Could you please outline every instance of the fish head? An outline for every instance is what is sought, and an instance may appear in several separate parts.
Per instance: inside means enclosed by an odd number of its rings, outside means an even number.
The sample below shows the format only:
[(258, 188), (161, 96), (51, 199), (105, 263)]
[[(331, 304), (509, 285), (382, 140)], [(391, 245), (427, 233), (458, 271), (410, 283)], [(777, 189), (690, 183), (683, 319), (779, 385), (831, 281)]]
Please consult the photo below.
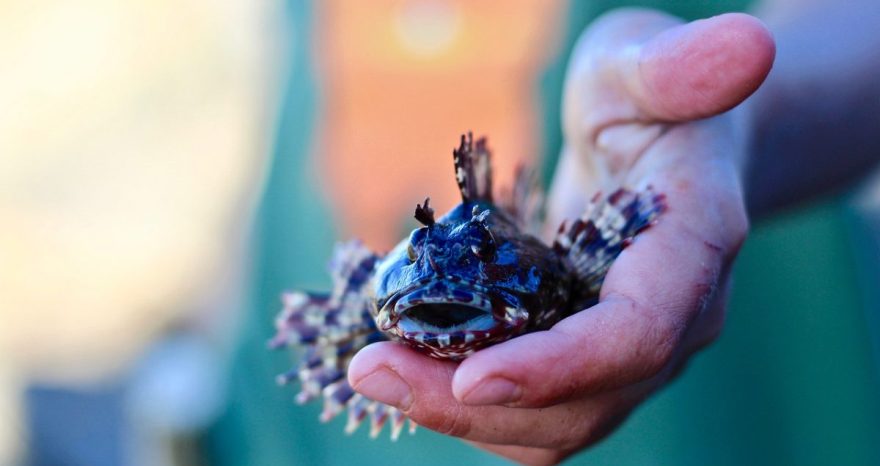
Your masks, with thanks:
[(425, 225), (412, 231), (408, 238), (401, 242), (378, 264), (376, 272), (374, 317), (377, 325), (383, 332), (432, 356), (444, 359), (461, 359), (484, 347), (504, 341), (533, 328), (560, 306), (569, 285), (563, 265), (548, 247), (535, 238), (521, 233), (505, 213), (486, 203), (462, 203), (436, 222), (431, 215), (420, 219)]

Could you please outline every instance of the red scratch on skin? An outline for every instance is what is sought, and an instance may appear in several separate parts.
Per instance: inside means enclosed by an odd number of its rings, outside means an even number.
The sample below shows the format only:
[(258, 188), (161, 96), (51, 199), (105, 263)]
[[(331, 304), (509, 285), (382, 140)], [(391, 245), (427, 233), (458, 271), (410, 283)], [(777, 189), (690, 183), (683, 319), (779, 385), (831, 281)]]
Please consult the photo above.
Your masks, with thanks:
[(706, 240), (703, 241), (703, 242), (705, 246), (714, 251), (719, 253), (723, 251), (723, 248), (719, 245), (718, 245)]
[(698, 283), (694, 285), (698, 296), (698, 308), (701, 313), (707, 309), (716, 293), (717, 289), (717, 279), (707, 283)]

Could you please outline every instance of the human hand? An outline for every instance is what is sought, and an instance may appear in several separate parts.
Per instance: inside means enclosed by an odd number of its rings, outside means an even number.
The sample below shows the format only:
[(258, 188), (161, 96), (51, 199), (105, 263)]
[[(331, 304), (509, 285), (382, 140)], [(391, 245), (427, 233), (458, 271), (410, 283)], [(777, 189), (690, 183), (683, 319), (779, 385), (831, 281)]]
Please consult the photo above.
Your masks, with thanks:
[(646, 10), (620, 10), (598, 19), (583, 35), (571, 59), (563, 103), (566, 144), (550, 195), (549, 214), (553, 226), (563, 217), (577, 217), (597, 189), (621, 185), (637, 189), (649, 185), (666, 196), (668, 208), (657, 225), (642, 233), (617, 259), (605, 279), (598, 305), (566, 318), (547, 331), (531, 333), (478, 352), (459, 364), (431, 359), (394, 343), (373, 344), (357, 354), (348, 371), (352, 387), (370, 398), (399, 408), (420, 425), (474, 442), (481, 447), (524, 463), (551, 464), (598, 440), (615, 428), (645, 397), (672, 379), (694, 352), (714, 340), (722, 325), (731, 264), (748, 230), (740, 177), (745, 159), (747, 114), (741, 107), (721, 115), (743, 101), (762, 83), (774, 58), (773, 39), (756, 19), (735, 13), (683, 25), (673, 17)]

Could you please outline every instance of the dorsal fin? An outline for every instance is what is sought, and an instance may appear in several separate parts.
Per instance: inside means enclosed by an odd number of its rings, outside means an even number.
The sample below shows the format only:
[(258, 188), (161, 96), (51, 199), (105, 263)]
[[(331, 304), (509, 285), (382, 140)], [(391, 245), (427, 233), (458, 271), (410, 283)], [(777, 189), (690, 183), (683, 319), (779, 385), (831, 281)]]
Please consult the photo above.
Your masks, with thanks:
[(468, 131), (467, 135), (462, 135), (459, 148), (453, 150), (454, 162), (456, 173), (456, 178), (463, 202), (492, 202), (492, 178), (490, 153), (486, 145), (486, 137), (481, 138), (474, 142), (472, 133)]
[(423, 205), (418, 203), (414, 214), (414, 218), (422, 224), (427, 227), (431, 227), (435, 224), (434, 209), (430, 207), (429, 203), (431, 198), (426, 198)]
[(544, 199), (544, 194), (540, 186), (538, 171), (533, 166), (520, 163), (516, 168), (514, 182), (511, 188), (502, 188), (499, 197), (497, 204), (509, 213), (516, 221), (519, 227), (525, 232), (539, 237), (541, 229)]

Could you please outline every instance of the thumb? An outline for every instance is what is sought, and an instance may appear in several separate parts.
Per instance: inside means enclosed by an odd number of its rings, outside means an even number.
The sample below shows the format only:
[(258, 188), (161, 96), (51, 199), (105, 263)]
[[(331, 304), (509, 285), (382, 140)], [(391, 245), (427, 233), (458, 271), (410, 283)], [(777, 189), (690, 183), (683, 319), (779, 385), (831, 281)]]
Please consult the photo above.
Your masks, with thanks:
[(623, 9), (608, 14), (599, 19), (584, 32), (572, 54), (566, 79), (563, 101), (563, 123), (567, 141), (581, 141), (584, 136), (591, 140), (602, 128), (621, 123), (681, 122), (715, 115), (734, 107), (757, 89), (769, 72), (775, 55), (775, 46), (771, 34), (758, 19), (744, 14), (732, 13), (683, 24), (677, 18), (652, 10)]
[(626, 85), (638, 108), (651, 119), (670, 121), (683, 121), (703, 118), (724, 112), (739, 104), (759, 87), (770, 71), (775, 55), (775, 45), (771, 34), (759, 20), (746, 14), (730, 13), (681, 25), (664, 30), (636, 49), (624, 65), (632, 71)]

